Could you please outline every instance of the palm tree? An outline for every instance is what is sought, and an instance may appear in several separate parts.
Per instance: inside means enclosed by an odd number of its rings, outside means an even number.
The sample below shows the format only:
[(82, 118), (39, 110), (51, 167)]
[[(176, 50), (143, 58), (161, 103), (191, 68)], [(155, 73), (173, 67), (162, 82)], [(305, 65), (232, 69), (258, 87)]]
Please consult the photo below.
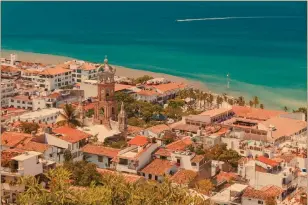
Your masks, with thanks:
[(257, 96), (254, 96), (253, 99), (253, 104), (255, 105), (255, 109), (259, 103), (259, 100)]
[(260, 104), (260, 108), (263, 109), (264, 109), (264, 105), (262, 104)]
[(225, 93), (221, 94), (223, 95), (223, 98), (226, 103), (228, 100), (227, 94)]
[(241, 96), (237, 99), (238, 105), (243, 106), (245, 105), (245, 101), (243, 96)]
[(216, 100), (218, 107), (222, 104), (223, 100), (223, 97), (222, 97), (218, 95), (216, 99)]
[(82, 126), (82, 124), (79, 120), (78, 118), (78, 114), (75, 108), (70, 104), (66, 104), (63, 109), (63, 112), (60, 113), (60, 118), (62, 118), (61, 120), (57, 122), (57, 124), (62, 125), (66, 125), (72, 127), (78, 126)]
[(254, 102), (250, 100), (249, 103), (250, 107), (252, 107), (254, 103), (252, 103)]
[(285, 107), (283, 108), (286, 113), (288, 111), (288, 107), (287, 106), (283, 106)]
[(211, 94), (209, 94), (207, 100), (207, 101), (211, 106), (214, 100), (214, 96)]

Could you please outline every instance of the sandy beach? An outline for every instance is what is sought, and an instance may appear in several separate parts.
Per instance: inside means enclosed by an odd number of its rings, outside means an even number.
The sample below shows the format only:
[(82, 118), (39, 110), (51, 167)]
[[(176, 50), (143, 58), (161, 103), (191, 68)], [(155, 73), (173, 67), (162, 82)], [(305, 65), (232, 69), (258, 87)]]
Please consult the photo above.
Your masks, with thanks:
[[(165, 78), (174, 82), (183, 82), (187, 84), (192, 87), (207, 91), (208, 91), (205, 84), (197, 81), (190, 80), (183, 78), (166, 74), (140, 70), (135, 69), (131, 68), (128, 68), (116, 65), (112, 65), (117, 68), (116, 75), (121, 76), (125, 76), (130, 78), (134, 78), (139, 77), (144, 75), (148, 75), (154, 77), (161, 77)], [(58, 64), (68, 60), (72, 60), (73, 58), (62, 56), (35, 53), (18, 51), (10, 50), (2, 50), (1, 53), (1, 57), (9, 58), (10, 54), (12, 53), (17, 54), (17, 59), (22, 61), (33, 62), (41, 63), (46, 64)], [(82, 59), (77, 59), (80, 60), (84, 60)]]

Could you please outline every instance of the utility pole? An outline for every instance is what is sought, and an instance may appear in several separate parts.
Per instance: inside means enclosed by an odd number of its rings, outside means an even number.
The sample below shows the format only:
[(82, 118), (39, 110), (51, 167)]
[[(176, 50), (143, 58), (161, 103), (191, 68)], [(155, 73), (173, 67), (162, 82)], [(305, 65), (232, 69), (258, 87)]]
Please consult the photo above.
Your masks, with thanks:
[(227, 77), (227, 89), (231, 88), (230, 87), (230, 77), (228, 72)]

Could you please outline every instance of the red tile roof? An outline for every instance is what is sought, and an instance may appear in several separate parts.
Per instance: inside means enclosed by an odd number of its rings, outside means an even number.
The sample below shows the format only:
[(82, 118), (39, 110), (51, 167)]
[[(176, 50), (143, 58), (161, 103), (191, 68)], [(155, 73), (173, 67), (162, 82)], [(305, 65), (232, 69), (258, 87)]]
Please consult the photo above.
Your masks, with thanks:
[(195, 155), (191, 160), (191, 162), (199, 163), (200, 162), (205, 158), (204, 155)]
[(8, 163), (11, 159), (23, 153), (25, 151), (18, 149), (10, 149), (6, 150), (3, 150), (1, 153), (1, 166), (4, 167), (8, 167), (9, 164)]
[(92, 145), (88, 144), (82, 148), (82, 150), (83, 152), (97, 155), (110, 157), (112, 158), (116, 157), (120, 149), (116, 149), (108, 147), (101, 146), (97, 145)]
[(149, 139), (147, 137), (143, 136), (137, 136), (135, 137), (128, 142), (128, 144), (132, 145), (143, 146), (149, 144)]
[(276, 110), (269, 110), (257, 108), (253, 108), (244, 106), (232, 106), (232, 109), (236, 116), (240, 117), (244, 117), (248, 119), (263, 120), (267, 120), (273, 117), (276, 117), (282, 114), (287, 114), (287, 112)]
[(76, 129), (66, 126), (61, 126), (63, 127), (56, 128), (52, 130), (53, 132), (57, 134), (60, 134), (63, 135), (58, 137), (63, 140), (68, 142), (73, 143), (77, 142), (90, 137), (90, 135), (86, 133)]
[(16, 132), (4, 132), (3, 134), (2, 132), (2, 137), (1, 142), (2, 140), (2, 145), (10, 147), (14, 147), (18, 145), (20, 143), (25, 142), (31, 140), (32, 136), (29, 134), (22, 133)]
[(159, 90), (164, 93), (165, 92), (171, 91), (173, 90), (182, 89), (186, 87), (187, 85), (183, 83), (180, 83), (176, 82), (174, 83), (169, 83), (165, 84), (153, 85), (153, 87)]
[(164, 148), (160, 148), (154, 153), (157, 155), (161, 156), (170, 157), (172, 152), (173, 151)]
[(279, 165), (279, 163), (275, 161), (270, 159), (263, 156), (259, 156), (256, 160), (270, 166), (274, 167)]
[(162, 124), (158, 124), (160, 125), (156, 125), (152, 127), (146, 129), (156, 134), (158, 134), (162, 132), (167, 130), (171, 130), (171, 129), (168, 125)]
[(229, 182), (230, 181), (234, 179), (238, 178), (237, 174), (229, 172), (225, 172), (221, 171), (217, 176), (216, 174), (217, 184), (219, 184), (225, 181)]
[(173, 164), (173, 163), (167, 160), (157, 159), (155, 159), (144, 168), (140, 171), (140, 172), (148, 174), (156, 175), (157, 176), (161, 176), (165, 174), (168, 170), (172, 168)]
[(174, 174), (171, 178), (171, 181), (178, 184), (184, 184), (188, 185), (191, 182), (197, 177), (198, 173), (194, 171), (190, 170), (180, 169), (179, 171)]
[(251, 187), (248, 187), (244, 192), (242, 196), (243, 197), (252, 198), (257, 199), (266, 200), (271, 197), (275, 197), (279, 196), (282, 192), (282, 190), (280, 188), (273, 185), (269, 187), (264, 188), (266, 189), (257, 190)]
[(20, 144), (16, 147), (21, 149), (23, 150), (32, 151), (34, 151), (44, 153), (50, 146), (47, 144), (40, 143), (38, 142), (31, 141), (27, 143), (23, 145), (24, 144)]
[(190, 137), (186, 137), (182, 139), (171, 143), (166, 146), (166, 149), (168, 149), (172, 151), (184, 151), (188, 146), (192, 144), (192, 141)]
[(128, 125), (127, 132), (132, 134), (135, 133), (141, 132), (141, 131), (145, 129), (140, 127), (134, 126), (132, 126)]

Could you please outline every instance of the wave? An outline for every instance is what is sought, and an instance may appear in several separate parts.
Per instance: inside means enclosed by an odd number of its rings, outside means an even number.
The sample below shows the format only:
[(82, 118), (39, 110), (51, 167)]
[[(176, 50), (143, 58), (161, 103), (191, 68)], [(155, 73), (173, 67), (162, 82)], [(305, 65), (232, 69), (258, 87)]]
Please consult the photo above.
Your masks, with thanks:
[(179, 19), (175, 21), (180, 22), (198, 21), (203, 21), (218, 20), (222, 20), (239, 19), (254, 19), (271, 18), (294, 18), (294, 16), (247, 16), (245, 17), (217, 17), (205, 18), (189, 19)]

